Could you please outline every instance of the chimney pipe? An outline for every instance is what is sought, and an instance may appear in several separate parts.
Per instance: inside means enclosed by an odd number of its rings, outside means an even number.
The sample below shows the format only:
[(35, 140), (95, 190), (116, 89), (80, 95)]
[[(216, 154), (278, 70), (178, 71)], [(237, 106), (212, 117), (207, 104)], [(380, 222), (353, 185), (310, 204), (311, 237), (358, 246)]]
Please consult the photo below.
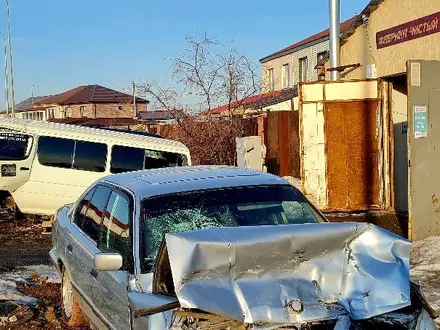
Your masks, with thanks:
[[(340, 0), (329, 0), (330, 18), (330, 68), (336, 68), (340, 66)], [(331, 71), (331, 80), (335, 81), (340, 79), (340, 75), (339, 71)]]

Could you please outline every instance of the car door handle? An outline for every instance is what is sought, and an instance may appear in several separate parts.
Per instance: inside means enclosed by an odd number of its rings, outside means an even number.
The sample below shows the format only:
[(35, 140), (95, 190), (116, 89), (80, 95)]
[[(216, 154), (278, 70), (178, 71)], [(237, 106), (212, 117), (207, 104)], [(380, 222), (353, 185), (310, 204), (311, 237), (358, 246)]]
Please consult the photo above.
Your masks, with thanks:
[(69, 244), (68, 243), (67, 248), (69, 252), (73, 252), (73, 248), (71, 244)]
[(90, 274), (95, 278), (99, 277), (98, 276), (98, 273), (95, 269), (91, 269)]
[(31, 169), (27, 167), (20, 167), (20, 170), (23, 171), (28, 171)]

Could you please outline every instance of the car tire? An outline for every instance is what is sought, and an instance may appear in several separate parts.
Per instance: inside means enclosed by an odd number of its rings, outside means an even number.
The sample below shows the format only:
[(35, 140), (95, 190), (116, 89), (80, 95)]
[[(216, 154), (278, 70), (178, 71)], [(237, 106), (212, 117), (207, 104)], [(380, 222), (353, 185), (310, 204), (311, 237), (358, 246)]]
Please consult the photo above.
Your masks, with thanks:
[(76, 327), (89, 324), (88, 323), (78, 303), (77, 297), (73, 289), (72, 284), (69, 277), (67, 271), (63, 265), (62, 274), (62, 283), (61, 294), (62, 312), (67, 324), (70, 327)]

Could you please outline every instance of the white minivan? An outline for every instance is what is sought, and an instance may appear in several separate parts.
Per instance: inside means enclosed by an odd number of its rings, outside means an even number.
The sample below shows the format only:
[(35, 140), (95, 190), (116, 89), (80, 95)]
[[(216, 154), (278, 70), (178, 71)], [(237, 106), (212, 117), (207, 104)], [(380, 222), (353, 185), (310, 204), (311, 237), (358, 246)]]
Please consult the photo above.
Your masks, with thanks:
[(61, 206), (75, 201), (88, 186), (98, 179), (109, 174), (155, 168), (191, 165), (189, 149), (179, 142), (135, 132), (111, 130), (19, 119), (0, 119), (0, 189), (3, 199), (9, 198), (20, 212), (29, 214), (52, 215)]

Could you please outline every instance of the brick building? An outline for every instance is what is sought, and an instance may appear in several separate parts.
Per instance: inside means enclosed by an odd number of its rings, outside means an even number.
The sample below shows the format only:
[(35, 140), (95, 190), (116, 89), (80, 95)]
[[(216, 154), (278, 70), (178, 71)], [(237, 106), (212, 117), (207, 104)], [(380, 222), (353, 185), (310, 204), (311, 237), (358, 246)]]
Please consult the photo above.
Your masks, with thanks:
[[(42, 96), (30, 98), (16, 105), (15, 110), (15, 116), (23, 119), (46, 120), (54, 118), (132, 118), (135, 116), (133, 100), (133, 96), (105, 87), (98, 85), (87, 85), (75, 88), (59, 94), (47, 96)], [(141, 98), (136, 98), (136, 104), (137, 114), (146, 111), (149, 101)]]

